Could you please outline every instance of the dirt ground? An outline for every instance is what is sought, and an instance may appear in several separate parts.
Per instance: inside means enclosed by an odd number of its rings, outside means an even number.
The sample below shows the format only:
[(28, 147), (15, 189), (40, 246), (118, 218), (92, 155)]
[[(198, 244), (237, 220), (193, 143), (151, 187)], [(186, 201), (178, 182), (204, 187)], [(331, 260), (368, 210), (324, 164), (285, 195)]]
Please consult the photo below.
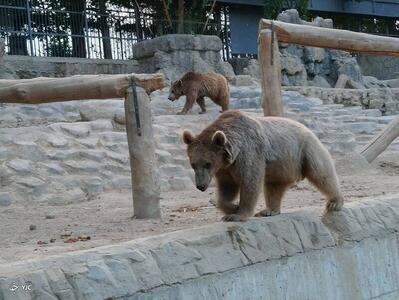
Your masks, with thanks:
[[(162, 220), (142, 220), (132, 219), (132, 205), (130, 192), (124, 191), (117, 191), (104, 193), (88, 202), (64, 206), (51, 206), (43, 204), (32, 204), (28, 206), (15, 204), (5, 208), (0, 208), (0, 263), (15, 261), (58, 254), (131, 240), (137, 238), (193, 227), (220, 221), (221, 213), (211, 204), (210, 199), (215, 197), (215, 189), (211, 188), (203, 193), (196, 190), (193, 185), (188, 191), (163, 193), (161, 202), (162, 212)], [(341, 185), (346, 201), (360, 201), (365, 198), (376, 198), (386, 195), (399, 194), (399, 154), (388, 160), (381, 160), (374, 164), (374, 168), (354, 175), (340, 175)], [(325, 202), (321, 194), (304, 180), (289, 191), (285, 196), (283, 203), (282, 213), (302, 209), (318, 208), (321, 214)], [(260, 196), (257, 209), (264, 208), (264, 202)]]

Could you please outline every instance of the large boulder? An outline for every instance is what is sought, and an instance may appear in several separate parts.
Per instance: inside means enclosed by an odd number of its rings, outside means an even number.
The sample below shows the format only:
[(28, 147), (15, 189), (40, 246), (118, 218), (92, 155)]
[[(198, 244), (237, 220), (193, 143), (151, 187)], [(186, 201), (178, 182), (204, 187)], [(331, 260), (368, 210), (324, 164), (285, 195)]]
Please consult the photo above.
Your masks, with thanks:
[(235, 75), (233, 70), (230, 64), (222, 60), (220, 56), (220, 52), (223, 46), (221, 40), (216, 36), (210, 36), (200, 35), (196, 36), (184, 34), (171, 34), (138, 43), (133, 46), (133, 58), (137, 60), (142, 71), (150, 73), (157, 72), (163, 72), (168, 80), (174, 80), (178, 78), (188, 71), (194, 71), (201, 72), (214, 71), (223, 74), (229, 80), (233, 79)]
[(296, 86), (307, 85), (307, 75), (305, 67), (301, 60), (301, 58), (292, 54), (288, 52), (283, 52), (281, 55), (281, 61), (282, 81), (283, 85), (291, 85)]
[(333, 23), (332, 19), (325, 19), (321, 17), (316, 17), (312, 22), (308, 22), (300, 18), (299, 13), (296, 9), (287, 9), (279, 14), (277, 17), (277, 20), (280, 21), (287, 23), (301, 24), (314, 26), (328, 28), (333, 28)]
[[(307, 47), (283, 43), (280, 44), (282, 84), (288, 86), (314, 86), (328, 88), (336, 85), (337, 80), (342, 75), (346, 75), (352, 84), (351, 88), (355, 88), (364, 87), (363, 79), (360, 68), (355, 58), (349, 52), (312, 47)], [(284, 22), (329, 28), (333, 28), (333, 23), (331, 19), (325, 19), (318, 17), (311, 22), (301, 20), (298, 13), (295, 9), (289, 9), (278, 15), (277, 20)], [(235, 58), (231, 60), (236, 74), (250, 75), (256, 79), (260, 78), (260, 70), (258, 61), (253, 59), (245, 58)], [(375, 86), (379, 83), (373, 83)]]
[[(343, 74), (347, 75), (353, 82), (358, 82), (360, 87), (363, 81), (359, 65), (357, 63), (356, 58), (352, 57), (350, 53), (342, 51), (311, 47), (292, 45), (280, 44), (280, 49), (282, 61), (282, 65), (283, 85), (310, 85), (323, 87), (334, 86), (340, 75)], [(302, 24), (320, 27), (332, 28), (333, 24), (331, 19), (325, 19), (318, 17), (312, 22), (308, 22), (300, 19), (298, 12), (294, 9), (290, 9), (281, 13), (277, 18), (280, 21), (289, 23)]]

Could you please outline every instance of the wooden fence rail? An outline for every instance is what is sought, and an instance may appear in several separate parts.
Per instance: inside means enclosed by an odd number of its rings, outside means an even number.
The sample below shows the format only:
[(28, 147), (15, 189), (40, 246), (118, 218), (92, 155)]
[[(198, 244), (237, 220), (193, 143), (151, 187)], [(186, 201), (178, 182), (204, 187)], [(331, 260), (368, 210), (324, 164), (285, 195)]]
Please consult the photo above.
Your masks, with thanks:
[(125, 97), (127, 89), (133, 82), (144, 89), (149, 93), (156, 90), (164, 87), (164, 79), (162, 74), (119, 74), (117, 75), (78, 75), (70, 77), (60, 78), (53, 78), (41, 77), (32, 79), (18, 80), (0, 80), (0, 103), (20, 103), (37, 104), (41, 103), (91, 99), (99, 99), (120, 98)]
[(352, 52), (359, 52), (377, 55), (399, 56), (399, 43), (397, 38), (380, 36), (364, 33), (354, 32), (346, 30), (335, 29), (319, 27), (308, 25), (294, 24), (275, 21), (265, 19), (261, 19), (259, 26), (260, 30), (265, 29), (273, 29), (276, 33), (278, 41), (282, 42), (314, 47), (330, 48)]
[[(262, 103), (265, 116), (279, 116), (283, 115), (283, 107), (281, 97), (281, 80), (280, 59), (278, 49), (278, 42), (297, 44), (306, 46), (327, 48), (378, 55), (399, 56), (399, 38), (385, 37), (368, 34), (336, 29), (318, 27), (309, 25), (295, 24), (287, 23), (265, 19), (261, 19), (259, 23), (258, 50), (258, 57), (261, 69), (262, 83)], [(395, 138), (399, 136), (399, 117), (394, 120), (364, 148), (361, 153), (369, 162), (373, 161), (378, 155), (384, 151)]]
[(134, 216), (138, 218), (160, 218), (160, 185), (156, 175), (156, 168), (155, 149), (152, 125), (151, 111), (148, 93), (164, 87), (164, 78), (162, 74), (122, 74), (120, 75), (81, 75), (63, 78), (39, 78), (23, 80), (0, 80), (0, 103), (23, 103), (34, 104), (75, 100), (118, 98), (125, 97), (126, 130), (130, 157)]

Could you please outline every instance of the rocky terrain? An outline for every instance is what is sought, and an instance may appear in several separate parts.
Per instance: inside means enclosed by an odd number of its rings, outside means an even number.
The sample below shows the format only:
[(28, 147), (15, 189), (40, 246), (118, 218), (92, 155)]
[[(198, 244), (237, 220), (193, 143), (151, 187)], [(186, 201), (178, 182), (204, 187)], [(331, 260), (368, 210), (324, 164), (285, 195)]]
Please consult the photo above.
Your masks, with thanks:
[[(0, 176), (1, 182), (0, 205), (6, 206), (16, 202), (42, 202), (52, 205), (63, 205), (85, 201), (104, 191), (130, 188), (130, 171), (126, 135), (124, 129), (124, 116), (123, 101), (119, 99), (110, 99), (37, 105), (9, 105), (0, 107)], [(358, 106), (346, 107), (341, 104), (324, 104), (320, 99), (304, 97), (293, 91), (285, 91), (282, 96), (287, 109), (287, 116), (298, 120), (312, 129), (335, 157), (351, 155), (369, 140), (391, 120), (394, 116), (382, 116), (380, 111), (376, 109), (365, 110)], [(174, 115), (184, 103), (184, 99), (173, 103), (167, 100), (167, 89), (152, 94), (154, 118), (153, 122), (162, 191), (170, 191), (183, 190), (192, 185), (192, 174), (180, 136), (183, 129), (188, 128), (198, 133), (219, 115), (219, 109), (211, 101), (207, 101), (208, 113), (199, 116), (197, 106), (190, 115), (178, 116)], [(259, 107), (260, 89), (254, 86), (248, 87), (232, 88), (232, 107), (260, 115), (262, 111)], [(391, 145), (388, 151), (399, 151), (399, 141)]]
[[(197, 133), (219, 115), (219, 108), (207, 100), (208, 112), (204, 115), (198, 115), (199, 108), (195, 106), (191, 114), (185, 116), (175, 115), (184, 104), (184, 99), (172, 103), (167, 99), (168, 89), (151, 94), (157, 159), (162, 192), (161, 197), (162, 220), (131, 220), (132, 214), (130, 172), (123, 105), (122, 99), (95, 100), (36, 105), (0, 105), (0, 225), (3, 229), (1, 233), (0, 262), (93, 247), (217, 221), (222, 217), (210, 200), (215, 198), (213, 186), (204, 194), (196, 190), (192, 181), (193, 177), (180, 136), (184, 128), (188, 128)], [(287, 116), (303, 123), (313, 130), (328, 148), (335, 159), (346, 201), (399, 192), (397, 177), (399, 173), (399, 141), (394, 142), (371, 168), (356, 152), (389, 122), (394, 116), (382, 116), (379, 109), (364, 109), (360, 106), (347, 107), (342, 104), (323, 104), (322, 100), (312, 97), (305, 97), (294, 91), (283, 91), (283, 99)], [(305, 181), (288, 192), (283, 205), (285, 211), (312, 206), (322, 209), (324, 202), (323, 197)], [(233, 108), (260, 115), (260, 89), (257, 85), (245, 87), (231, 87), (231, 103)], [(259, 209), (265, 204), (260, 200)]]

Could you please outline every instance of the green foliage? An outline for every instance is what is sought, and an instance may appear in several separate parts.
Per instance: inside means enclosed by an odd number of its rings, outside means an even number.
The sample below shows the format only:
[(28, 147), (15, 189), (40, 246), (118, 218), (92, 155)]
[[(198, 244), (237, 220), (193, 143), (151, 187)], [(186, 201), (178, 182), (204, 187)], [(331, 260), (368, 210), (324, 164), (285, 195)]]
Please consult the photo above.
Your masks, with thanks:
[(48, 54), (48, 56), (61, 57), (68, 57), (72, 56), (72, 50), (69, 44), (68, 43), (68, 38), (66, 37), (52, 36), (54, 37), (50, 37), (49, 42), (48, 48), (46, 50)]
[[(163, 0), (152, 0), (144, 1), (136, 0), (141, 9), (141, 12), (155, 21), (153, 27), (153, 31), (159, 33), (176, 33), (178, 25), (178, 15), (179, 13), (177, 0), (165, 0), (167, 13), (163, 4)], [(203, 23), (205, 23), (207, 18), (207, 14), (210, 10), (213, 2), (213, 0), (184, 0), (184, 10), (183, 27), (185, 33), (200, 33), (202, 30)], [(135, 7), (135, 0), (110, 0), (109, 3), (116, 5), (129, 8)], [(168, 15), (171, 21), (172, 25), (171, 27), (169, 22)]]

